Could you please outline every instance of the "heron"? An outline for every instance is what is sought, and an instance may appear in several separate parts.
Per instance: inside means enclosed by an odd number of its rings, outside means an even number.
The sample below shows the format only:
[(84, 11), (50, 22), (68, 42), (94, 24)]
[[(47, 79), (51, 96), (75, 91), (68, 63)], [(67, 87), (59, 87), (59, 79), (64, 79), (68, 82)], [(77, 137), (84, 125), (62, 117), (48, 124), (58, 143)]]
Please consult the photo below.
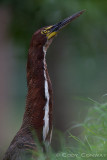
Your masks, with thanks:
[[(52, 42), (54, 38), (59, 32), (60, 30), (66, 26), (73, 20), (80, 16), (85, 10), (83, 10), (76, 13), (69, 17), (68, 17), (56, 24), (44, 27), (38, 30), (33, 34), (28, 54), (27, 67), (27, 83), (28, 91), (26, 101), (26, 106), (22, 124), (20, 129), (19, 130), (16, 134), (11, 143), (4, 156), (3, 160), (23, 160), (28, 158), (29, 159), (28, 157), (33, 157), (33, 152), (30, 152), (30, 150), (35, 152), (36, 153), (38, 152), (38, 148), (37, 141), (40, 143), (41, 147), (45, 153), (47, 147), (51, 142), (52, 137), (52, 133), (53, 115), (53, 94), (51, 81), (48, 72), (46, 61), (46, 53), (48, 48)], [(38, 157), (34, 158), (37, 159)]]

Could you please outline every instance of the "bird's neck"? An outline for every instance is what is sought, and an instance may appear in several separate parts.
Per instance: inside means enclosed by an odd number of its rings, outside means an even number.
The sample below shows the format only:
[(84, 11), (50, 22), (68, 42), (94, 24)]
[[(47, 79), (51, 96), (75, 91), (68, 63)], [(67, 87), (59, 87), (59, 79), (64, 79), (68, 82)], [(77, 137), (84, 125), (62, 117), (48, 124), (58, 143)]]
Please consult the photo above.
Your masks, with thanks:
[(27, 81), (28, 91), (26, 104), (26, 108), (22, 127), (31, 127), (35, 132), (40, 141), (46, 141), (47, 139), (48, 143), (51, 139), (52, 127), (52, 88), (50, 80), (48, 73), (45, 57), (46, 55), (45, 46), (43, 47), (37, 46), (39, 47), (31, 47), (29, 51), (28, 57), (27, 68)]

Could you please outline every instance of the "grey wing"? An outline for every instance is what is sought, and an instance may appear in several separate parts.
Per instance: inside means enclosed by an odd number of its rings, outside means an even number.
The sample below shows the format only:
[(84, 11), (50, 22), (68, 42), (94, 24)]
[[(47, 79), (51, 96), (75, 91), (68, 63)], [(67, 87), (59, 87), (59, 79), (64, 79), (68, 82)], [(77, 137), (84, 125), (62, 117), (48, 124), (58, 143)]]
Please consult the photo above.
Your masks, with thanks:
[(33, 152), (35, 152), (36, 154), (37, 150), (35, 144), (23, 143), (18, 144), (20, 143), (16, 144), (16, 146), (14, 143), (14, 146), (12, 145), (9, 147), (3, 159), (4, 160), (37, 160), (37, 156), (33, 158)]

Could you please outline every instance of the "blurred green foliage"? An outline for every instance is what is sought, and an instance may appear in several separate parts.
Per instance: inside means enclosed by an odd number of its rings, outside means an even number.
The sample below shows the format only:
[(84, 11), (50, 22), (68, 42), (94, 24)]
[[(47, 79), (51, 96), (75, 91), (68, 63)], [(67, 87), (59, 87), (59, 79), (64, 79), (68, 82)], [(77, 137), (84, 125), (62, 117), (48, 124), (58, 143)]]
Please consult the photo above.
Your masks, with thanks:
[[(107, 129), (107, 103), (102, 104), (94, 102), (94, 107), (91, 108), (88, 112), (88, 114), (84, 121), (80, 124), (76, 124), (76, 125), (72, 127), (83, 127), (84, 129), (84, 130), (81, 135), (82, 136), (77, 137), (71, 134), (73, 132), (69, 133), (69, 140), (74, 139), (74, 142), (75, 140), (76, 144), (71, 143), (70, 146), (63, 145), (63, 149), (58, 153), (56, 155), (55, 154), (57, 160), (61, 160), (65, 159), (70, 160), (72, 159), (77, 160), (83, 160), (87, 159), (92, 160), (98, 159), (96, 160), (106, 160), (107, 158), (107, 149), (106, 151), (107, 145), (107, 133), (106, 135)], [(52, 156), (52, 159), (56, 158), (55, 157), (53, 158)], [(51, 158), (51, 155), (50, 156)]]

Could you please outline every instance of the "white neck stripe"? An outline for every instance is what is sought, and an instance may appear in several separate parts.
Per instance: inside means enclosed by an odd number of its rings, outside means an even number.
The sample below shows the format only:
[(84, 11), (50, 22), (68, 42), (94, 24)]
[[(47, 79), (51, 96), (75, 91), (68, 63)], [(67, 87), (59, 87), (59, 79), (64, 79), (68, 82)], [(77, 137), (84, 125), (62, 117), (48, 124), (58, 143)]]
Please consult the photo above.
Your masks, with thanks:
[[(45, 68), (44, 69), (44, 79), (45, 77), (44, 85), (45, 93), (46, 103), (44, 107), (45, 112), (43, 120), (44, 120), (43, 133), (43, 140), (45, 141), (49, 131), (49, 94), (48, 87), (49, 89), (48, 84), (48, 83), (46, 75), (46, 71)], [(44, 62), (44, 67), (45, 67), (45, 62), (46, 64), (45, 60), (45, 56), (46, 54), (45, 45), (43, 48), (44, 55), (44, 59), (43, 64)]]

